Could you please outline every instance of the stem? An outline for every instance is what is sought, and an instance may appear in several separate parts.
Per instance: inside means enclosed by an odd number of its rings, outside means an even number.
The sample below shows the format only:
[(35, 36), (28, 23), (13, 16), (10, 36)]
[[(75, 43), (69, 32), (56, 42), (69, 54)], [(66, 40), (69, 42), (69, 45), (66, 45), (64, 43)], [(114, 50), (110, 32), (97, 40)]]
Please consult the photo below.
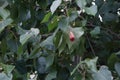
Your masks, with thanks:
[(68, 6), (67, 8), (67, 2), (66, 2), (64, 10), (65, 10), (65, 14), (68, 18), (69, 17), (68, 8), (67, 10)]
[(71, 77), (79, 67), (80, 65), (84, 63), (84, 61), (80, 61), (82, 62), (78, 62), (80, 63), (75, 67), (71, 73)]
[(92, 45), (90, 42), (89, 37), (88, 39), (88, 35), (86, 35), (86, 37), (88, 41), (88, 43), (94, 56), (96, 57), (96, 55)]

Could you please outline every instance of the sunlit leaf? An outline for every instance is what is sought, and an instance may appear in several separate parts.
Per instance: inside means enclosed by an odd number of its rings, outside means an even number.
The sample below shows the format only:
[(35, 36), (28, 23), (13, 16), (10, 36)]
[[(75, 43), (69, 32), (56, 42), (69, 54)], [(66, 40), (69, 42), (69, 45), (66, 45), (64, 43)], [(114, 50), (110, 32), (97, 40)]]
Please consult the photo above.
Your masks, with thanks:
[(0, 66), (2, 66), (2, 68), (3, 68), (5, 73), (8, 74), (10, 74), (13, 70), (15, 67), (15, 66), (3, 64), (1, 62)]
[(91, 15), (95, 16), (97, 12), (97, 6), (95, 5), (90, 6), (92, 7), (86, 8), (85, 9), (86, 13)]
[(76, 0), (77, 5), (82, 9), (86, 6), (87, 3), (86, 0)]
[(31, 28), (32, 29), (28, 31), (24, 34), (20, 36), (20, 41), (23, 46), (27, 41), (27, 40), (33, 36), (37, 36), (39, 33), (39, 29)]
[(6, 74), (2, 72), (1, 74), (0, 72), (0, 80), (12, 80), (13, 75), (12, 74), (6, 75)]
[(59, 6), (61, 4), (62, 0), (55, 0), (52, 4), (50, 8), (50, 9), (52, 13), (53, 14)]
[(88, 68), (89, 69), (93, 72), (97, 72), (97, 65), (96, 67), (97, 63), (98, 57), (97, 57), (93, 59), (86, 59), (85, 62)]
[(3, 31), (6, 26), (10, 25), (13, 21), (11, 18), (9, 18), (5, 20), (0, 22), (0, 33)]
[(9, 11), (5, 9), (0, 7), (0, 16), (5, 20), (10, 14), (10, 12)]
[(107, 66), (101, 66), (99, 71), (94, 73), (93, 72), (93, 76), (92, 74), (94, 80), (113, 80), (113, 78), (111, 72), (109, 71)]
[(51, 12), (50, 12), (48, 13), (47, 13), (41, 23), (43, 23), (48, 22), (51, 15)]

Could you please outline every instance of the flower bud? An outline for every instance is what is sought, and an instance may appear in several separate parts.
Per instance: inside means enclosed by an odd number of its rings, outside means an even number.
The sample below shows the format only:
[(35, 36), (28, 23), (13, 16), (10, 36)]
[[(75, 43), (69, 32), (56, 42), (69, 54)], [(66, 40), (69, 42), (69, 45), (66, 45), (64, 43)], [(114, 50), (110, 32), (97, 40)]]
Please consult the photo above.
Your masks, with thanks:
[(75, 39), (75, 37), (72, 31), (70, 31), (69, 34), (70, 41), (74, 41)]

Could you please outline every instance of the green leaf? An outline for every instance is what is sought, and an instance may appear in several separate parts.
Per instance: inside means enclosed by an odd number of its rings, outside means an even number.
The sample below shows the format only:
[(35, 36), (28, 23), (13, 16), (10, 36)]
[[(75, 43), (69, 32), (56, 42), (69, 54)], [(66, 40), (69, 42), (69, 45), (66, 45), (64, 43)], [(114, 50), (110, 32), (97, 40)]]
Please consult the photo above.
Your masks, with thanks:
[(18, 9), (19, 15), (18, 13), (18, 17), (19, 21), (26, 21), (31, 18), (31, 11), (30, 10), (25, 8), (25, 5), (21, 5)]
[(95, 0), (95, 4), (99, 7), (103, 5), (102, 4), (105, 2), (102, 0)]
[(115, 63), (119, 61), (119, 59), (116, 55), (116, 54), (113, 53), (113, 55), (112, 53), (108, 59), (108, 65), (110, 69), (114, 69), (114, 67)]
[[(45, 10), (46, 9), (48, 4), (47, 5), (48, 0), (38, 0), (38, 2), (40, 6), (42, 9), (43, 10)], [(44, 2), (43, 3), (43, 1), (44, 1)]]
[(20, 36), (20, 42), (23, 46), (27, 41), (32, 35), (31, 33), (27, 32), (26, 33)]
[(5, 1), (6, 0), (0, 0), (0, 7), (2, 7), (4, 5)]
[(31, 28), (30, 30), (33, 35), (36, 36), (40, 33), (39, 29), (37, 28)]
[(84, 61), (80, 61), (74, 69), (72, 70), (71, 75), (73, 75), (77, 69), (78, 69), (80, 65), (84, 63)]
[(76, 0), (77, 5), (82, 9), (84, 9), (87, 3), (86, 0)]
[(79, 55), (81, 55), (79, 56), (83, 55), (86, 50), (85, 43), (86, 45), (85, 38), (83, 37), (81, 37), (79, 41), (75, 43), (77, 44), (74, 45), (74, 47), (76, 51), (75, 52)]
[(96, 36), (96, 35), (100, 34), (100, 27), (98, 26), (94, 28), (90, 33), (92, 36)]
[(17, 50), (17, 55), (19, 60), (24, 52), (23, 51), (23, 47), (24, 46), (20, 45)]
[(52, 14), (51, 13), (50, 11), (48, 14), (47, 13), (41, 23), (43, 23), (48, 22)]
[(52, 71), (54, 72), (50, 72), (46, 77), (45, 80), (51, 80), (55, 78), (56, 78), (57, 72), (58, 71)]
[(118, 17), (118, 15), (106, 12), (106, 14), (105, 12), (103, 17), (102, 15), (103, 22), (106, 22), (109, 21), (107, 22), (112, 21), (117, 21)]
[[(19, 73), (20, 74), (24, 75), (25, 74), (27, 73), (26, 63), (25, 60), (21, 59), (17, 60), (15, 62), (15, 71), (16, 69)], [(23, 57), (22, 56), (22, 58), (23, 58)]]
[(42, 74), (46, 72), (46, 61), (45, 57), (39, 57), (38, 60), (37, 65), (37, 69), (40, 74)]
[(17, 30), (18, 34), (20, 35), (24, 34), (30, 30), (25, 30), (20, 27), (18, 27)]
[(18, 46), (18, 44), (16, 40), (15, 40), (9, 39), (11, 40), (7, 40), (7, 45), (9, 49), (13, 52), (17, 52)]
[(46, 57), (46, 68), (50, 67), (53, 63), (54, 61), (54, 54), (50, 54), (50, 55)]
[(65, 36), (62, 35), (60, 40), (59, 43), (58, 48), (59, 50), (59, 54), (65, 49), (66, 45), (66, 41), (64, 40), (66, 40)]
[(83, 27), (86, 26), (87, 22), (87, 20), (82, 20), (81, 22)]
[(32, 49), (30, 56), (29, 54), (29, 59), (32, 59), (40, 56), (41, 55), (40, 51), (41, 49), (40, 45), (36, 46), (35, 46), (33, 50)]
[(78, 13), (74, 11), (75, 12), (72, 12), (69, 18), (70, 23), (71, 22), (75, 20), (78, 16)]
[(4, 38), (1, 42), (0, 49), (1, 47), (1, 51), (4, 55), (5, 52), (6, 54), (7, 48), (6, 40)]
[(54, 17), (50, 22), (48, 25), (48, 30), (51, 31), (57, 27), (58, 23), (58, 16), (54, 16)]
[(1, 7), (0, 8), (0, 16), (5, 20), (10, 14), (11, 13), (7, 10)]
[(54, 39), (54, 44), (56, 48), (58, 48), (61, 38), (62, 32), (60, 31), (58, 31), (55, 36)]
[(79, 28), (73, 28), (72, 30), (74, 33), (76, 39), (79, 39), (84, 33), (84, 31), (82, 27), (77, 27)]
[(0, 80), (12, 80), (13, 75), (12, 74), (6, 75), (6, 74), (2, 72), (1, 74), (0, 72)]
[(42, 41), (40, 45), (43, 47), (45, 47), (47, 45), (53, 45), (53, 37), (55, 36), (51, 35), (53, 36), (50, 36), (45, 40), (43, 42)]
[(0, 0), (0, 7), (3, 8), (7, 7), (9, 3), (8, 4), (8, 0)]
[(66, 36), (66, 41), (68, 45), (69, 49), (71, 49), (73, 45), (74, 47), (77, 43), (78, 46), (79, 42), (78, 44), (80, 38), (84, 33), (84, 31), (82, 27), (78, 27), (76, 28), (70, 28), (70, 29), (73, 33), (75, 37), (75, 39), (72, 43), (70, 40), (68, 32), (65, 36)]
[(95, 16), (97, 12), (97, 6), (96, 5), (92, 5), (92, 6), (88, 8), (86, 6), (85, 11), (87, 14)]
[(120, 76), (120, 63), (117, 62), (115, 65), (115, 69), (119, 76)]
[(4, 28), (13, 22), (14, 21), (10, 18), (9, 18), (5, 20), (0, 22), (0, 34), (4, 29)]
[[(97, 57), (93, 59), (86, 59), (85, 62), (89, 70), (93, 72), (97, 72), (97, 68), (96, 64), (98, 59), (98, 57)], [(96, 80), (97, 80), (97, 79), (96, 78)]]
[(65, 33), (67, 33), (69, 30), (69, 18), (65, 17), (62, 17), (58, 24), (58, 27)]
[(10, 65), (6, 65), (1, 63), (0, 65), (1, 65), (4, 70), (4, 71), (6, 74), (10, 74), (13, 70), (15, 67), (15, 66)]
[(30, 28), (32, 29), (28, 31), (24, 34), (20, 36), (20, 42), (23, 46), (28, 40), (29, 39), (33, 36), (37, 36), (39, 33), (39, 29), (35, 28)]
[(99, 71), (92, 74), (93, 79), (96, 80), (113, 80), (113, 78), (111, 72), (109, 71), (107, 66), (101, 66)]
[(62, 2), (62, 0), (55, 0), (52, 4), (50, 8), (50, 9), (52, 13), (53, 14), (60, 5)]

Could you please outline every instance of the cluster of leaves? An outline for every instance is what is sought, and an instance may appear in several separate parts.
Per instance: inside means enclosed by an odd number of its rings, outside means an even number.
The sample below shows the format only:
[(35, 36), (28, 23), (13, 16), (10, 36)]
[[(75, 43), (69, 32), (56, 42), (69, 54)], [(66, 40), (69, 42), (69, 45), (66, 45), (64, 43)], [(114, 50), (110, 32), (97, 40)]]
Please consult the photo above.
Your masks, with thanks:
[[(114, 80), (119, 80), (120, 74), (120, 69), (119, 71), (120, 63), (120, 51), (119, 53), (120, 45), (120, 27), (119, 29), (120, 21), (120, 4), (119, 0), (43, 0), (0, 0), (0, 80), (20, 80), (18, 79), (25, 80)], [(71, 31), (74, 38), (71, 42), (69, 35)]]

